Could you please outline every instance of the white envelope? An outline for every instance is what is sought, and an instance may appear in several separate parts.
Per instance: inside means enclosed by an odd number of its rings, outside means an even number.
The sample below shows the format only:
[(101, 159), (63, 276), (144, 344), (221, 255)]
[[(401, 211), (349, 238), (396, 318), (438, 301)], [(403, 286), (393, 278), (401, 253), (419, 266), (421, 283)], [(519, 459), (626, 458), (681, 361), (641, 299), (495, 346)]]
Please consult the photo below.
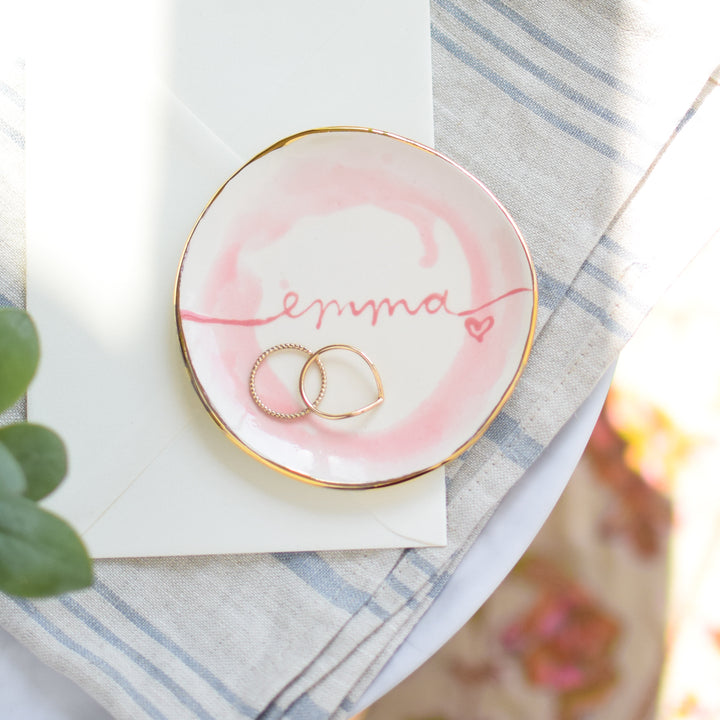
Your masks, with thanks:
[(444, 470), (437, 470), (412, 482), (374, 491), (331, 490), (305, 485), (262, 466), (233, 445), (214, 424), (194, 394), (181, 358), (173, 317), (173, 285), (181, 251), (197, 216), (222, 182), (258, 151), (293, 132), (321, 126), (354, 125), (383, 128), (432, 145), (432, 105), (428, 6), (415, 0), (340, 3), (330, 0), (260, 4), (227, 0), (105, 3), (73, 0), (65, 3), (40, 3), (41, 22), (28, 63), (27, 155), (28, 306), (39, 327), (42, 345), (41, 368), (29, 394), (29, 419), (54, 427), (66, 441), (70, 458), (70, 476), (45, 504), (77, 527), (94, 557), (148, 556), (440, 545), (445, 543)]

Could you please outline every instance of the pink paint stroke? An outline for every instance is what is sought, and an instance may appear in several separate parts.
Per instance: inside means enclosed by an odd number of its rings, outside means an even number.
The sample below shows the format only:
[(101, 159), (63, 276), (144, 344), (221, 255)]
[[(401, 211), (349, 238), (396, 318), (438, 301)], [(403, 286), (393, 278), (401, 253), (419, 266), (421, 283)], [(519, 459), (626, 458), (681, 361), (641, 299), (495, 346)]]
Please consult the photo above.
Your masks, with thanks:
[[(359, 306), (353, 300), (341, 305), (337, 299), (326, 300), (314, 299), (303, 309), (296, 311), (300, 299), (298, 294), (292, 291), (287, 292), (283, 298), (283, 309), (276, 314), (263, 318), (238, 319), (234, 318), (221, 318), (205, 315), (188, 310), (180, 310), (183, 320), (205, 324), (242, 326), (243, 327), (255, 327), (269, 324), (283, 317), (297, 319), (303, 316), (316, 306), (318, 310), (317, 329), (321, 328), (325, 315), (330, 308), (334, 307), (339, 317), (348, 309), (355, 318), (370, 308), (372, 327), (377, 324), (382, 309), (387, 308), (388, 317), (392, 317), (397, 309), (402, 308), (409, 316), (415, 316), (422, 310), (431, 315), (443, 311), (448, 315), (459, 317), (469, 317), (511, 296), (525, 292), (532, 292), (531, 288), (519, 287), (511, 290), (474, 308), (456, 312), (447, 306), (448, 290), (441, 293), (430, 293), (413, 308), (406, 299), (402, 298), (395, 301), (385, 298), (379, 301), (369, 299)], [(473, 335), (466, 322), (466, 329)]]

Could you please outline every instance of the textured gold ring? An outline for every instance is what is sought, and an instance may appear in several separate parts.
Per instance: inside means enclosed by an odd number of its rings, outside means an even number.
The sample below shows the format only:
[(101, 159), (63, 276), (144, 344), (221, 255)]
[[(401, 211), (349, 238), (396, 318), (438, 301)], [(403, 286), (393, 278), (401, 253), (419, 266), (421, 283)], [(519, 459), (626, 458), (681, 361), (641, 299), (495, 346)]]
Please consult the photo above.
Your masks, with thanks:
[[(251, 396), (258, 407), (266, 414), (277, 419), (290, 420), (300, 418), (308, 414), (322, 399), (325, 393), (327, 381), (325, 369), (318, 356), (302, 345), (291, 343), (286, 343), (274, 346), (264, 351), (257, 359), (250, 373), (249, 386)], [(315, 364), (321, 372), (321, 387), (317, 396), (311, 404), (302, 396), (306, 407), (294, 413), (285, 413), (274, 410), (266, 405), (259, 396), (256, 389), (255, 380), (257, 372), (261, 364), (272, 354), (281, 351), (297, 351), (310, 356), (303, 368), (302, 376), (303, 380), (311, 364)]]

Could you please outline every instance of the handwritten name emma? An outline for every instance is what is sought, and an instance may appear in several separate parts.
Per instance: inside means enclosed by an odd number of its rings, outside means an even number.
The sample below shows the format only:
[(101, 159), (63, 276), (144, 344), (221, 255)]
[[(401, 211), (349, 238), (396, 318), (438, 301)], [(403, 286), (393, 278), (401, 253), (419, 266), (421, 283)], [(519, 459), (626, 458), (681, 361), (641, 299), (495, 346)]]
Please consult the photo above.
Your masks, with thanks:
[(283, 297), (281, 310), (275, 314), (262, 318), (241, 319), (212, 317), (187, 310), (180, 311), (183, 320), (201, 323), (253, 327), (266, 325), (283, 318), (297, 319), (312, 313), (316, 313), (315, 328), (321, 328), (328, 312), (338, 317), (349, 312), (353, 317), (365, 316), (369, 317), (371, 325), (375, 326), (383, 314), (392, 317), (399, 311), (412, 317), (420, 314), (435, 315), (440, 313), (465, 319), (464, 324), (467, 331), (473, 338), (480, 342), (495, 323), (493, 315), (485, 313), (483, 318), (474, 317), (497, 303), (519, 293), (532, 292), (530, 288), (520, 287), (509, 291), (476, 307), (460, 311), (454, 310), (448, 304), (449, 291), (433, 292), (424, 297), (421, 301), (413, 305), (406, 299), (369, 299), (361, 303), (353, 301), (342, 303), (335, 299), (325, 300), (317, 298), (305, 304), (301, 303), (299, 294), (289, 290)]

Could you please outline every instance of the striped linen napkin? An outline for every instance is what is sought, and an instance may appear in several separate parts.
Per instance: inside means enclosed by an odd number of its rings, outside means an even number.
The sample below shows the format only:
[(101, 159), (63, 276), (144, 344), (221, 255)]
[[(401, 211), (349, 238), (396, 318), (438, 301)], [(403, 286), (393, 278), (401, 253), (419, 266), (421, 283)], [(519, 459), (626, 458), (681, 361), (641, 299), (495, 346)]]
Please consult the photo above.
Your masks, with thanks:
[[(339, 718), (348, 717), (360, 696), (437, 595), (502, 498), (585, 399), (657, 297), (717, 226), (718, 187), (708, 188), (695, 169), (704, 163), (720, 166), (717, 146), (698, 149), (686, 141), (704, 121), (705, 108), (718, 101), (717, 72), (708, 80), (720, 58), (716, 40), (718, 13), (713, 3), (628, 0), (589, 3), (569, 0), (432, 0), (432, 23), (436, 146), (485, 182), (508, 208), (528, 241), (539, 275), (540, 307), (535, 345), (526, 370), (513, 396), (483, 438), (446, 469), (449, 537), (447, 548), (98, 561), (94, 588), (38, 603), (0, 597), (0, 622), (45, 661), (71, 677), (119, 718)], [(22, 304), (22, 106), (22, 68), (16, 65), (0, 79), (0, 255), (3, 266), (0, 303)], [(687, 157), (688, 174), (680, 178), (663, 167)]]

